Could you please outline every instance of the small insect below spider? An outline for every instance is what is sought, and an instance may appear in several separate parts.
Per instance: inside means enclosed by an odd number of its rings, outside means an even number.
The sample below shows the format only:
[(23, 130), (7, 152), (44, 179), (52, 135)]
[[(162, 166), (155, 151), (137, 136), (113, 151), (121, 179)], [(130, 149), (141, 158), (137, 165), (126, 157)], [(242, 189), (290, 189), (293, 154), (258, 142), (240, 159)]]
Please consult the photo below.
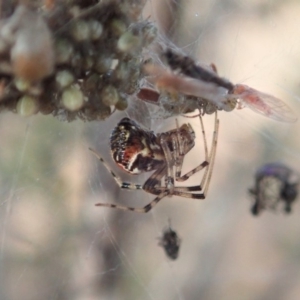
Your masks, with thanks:
[(164, 248), (166, 254), (170, 259), (174, 260), (178, 258), (179, 251), (181, 242), (181, 240), (175, 231), (171, 228), (170, 221), (169, 222), (169, 226), (163, 231), (163, 235), (159, 238), (159, 242), (158, 245)]
[(278, 204), (281, 203), (284, 205), (284, 210), (287, 214), (291, 212), (291, 207), (293, 203), (296, 199), (298, 194), (298, 189), (299, 179), (297, 175), (289, 168), (282, 164), (278, 163), (271, 163), (263, 166), (256, 172), (255, 177), (255, 184), (254, 188), (249, 189), (249, 193), (254, 197), (254, 203), (251, 209), (252, 214), (256, 216), (260, 214), (261, 211), (265, 209), (276, 210)]
[[(132, 175), (136, 175), (145, 172), (155, 171), (143, 185), (124, 182), (117, 176), (105, 162), (98, 152), (90, 148), (93, 153), (104, 165), (111, 174), (120, 188), (129, 190), (143, 190), (156, 196), (151, 202), (143, 207), (139, 208), (130, 207), (106, 203), (99, 203), (95, 205), (143, 213), (150, 211), (159, 201), (168, 196), (177, 196), (194, 199), (205, 199), (207, 194), (213, 170), (216, 152), (218, 135), (219, 121), (215, 112), (214, 125), (214, 130), (210, 152), (208, 149), (204, 127), (201, 115), (199, 114), (199, 118), (202, 131), (205, 160), (184, 175), (181, 174), (183, 162), (186, 155), (195, 145), (195, 132), (190, 124), (184, 124), (179, 127), (177, 120), (175, 129), (163, 133), (155, 134), (154, 132), (145, 130), (132, 120), (128, 118), (123, 118), (112, 132), (110, 139), (110, 145), (112, 158), (121, 169)], [(185, 181), (203, 169), (203, 176), (198, 185), (192, 186), (177, 186), (174, 181), (181, 182)]]

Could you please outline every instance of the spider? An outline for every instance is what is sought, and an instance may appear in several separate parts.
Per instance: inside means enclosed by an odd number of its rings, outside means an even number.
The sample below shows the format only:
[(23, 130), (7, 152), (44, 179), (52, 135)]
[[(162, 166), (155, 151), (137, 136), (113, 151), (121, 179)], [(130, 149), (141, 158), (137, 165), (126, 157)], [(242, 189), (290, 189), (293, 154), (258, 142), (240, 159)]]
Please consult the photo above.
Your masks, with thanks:
[(166, 254), (169, 258), (174, 260), (177, 259), (179, 253), (180, 243), (181, 245), (181, 240), (177, 234), (171, 227), (170, 221), (169, 219), (169, 224), (168, 228), (164, 230), (162, 237), (159, 238), (159, 242), (158, 245), (164, 248)]
[(291, 213), (291, 204), (295, 201), (298, 194), (298, 190), (299, 180), (294, 172), (289, 168), (282, 164), (278, 163), (271, 163), (263, 166), (256, 172), (255, 179), (255, 187), (250, 189), (249, 188), (249, 193), (253, 196), (255, 200), (253, 205), (251, 209), (252, 214), (256, 216), (264, 209), (271, 209), (275, 210), (279, 202), (283, 202), (285, 206), (284, 209), (286, 213)]
[[(177, 119), (175, 129), (162, 133), (156, 134), (151, 131), (147, 131), (143, 129), (135, 122), (128, 118), (123, 118), (113, 130), (110, 139), (110, 143), (112, 156), (117, 165), (129, 174), (136, 175), (145, 172), (155, 171), (143, 185), (124, 182), (110, 169), (98, 152), (90, 148), (89, 149), (104, 165), (111, 174), (121, 189), (142, 190), (157, 196), (150, 203), (141, 208), (137, 208), (105, 203), (97, 203), (96, 206), (101, 206), (114, 208), (142, 213), (147, 213), (160, 201), (167, 196), (178, 196), (195, 199), (204, 199), (206, 198), (212, 174), (216, 152), (219, 124), (220, 123), (215, 112), (214, 125), (214, 130), (211, 148), (209, 154), (202, 117), (199, 113), (199, 116), (202, 132), (205, 157), (203, 162), (190, 171), (183, 175), (181, 173), (184, 157), (195, 146), (195, 132), (190, 124), (184, 124), (179, 127)], [(193, 175), (201, 170), (205, 170), (200, 184), (195, 186), (176, 186), (174, 181), (181, 182), (185, 181)], [(164, 184), (161, 183), (164, 178)]]

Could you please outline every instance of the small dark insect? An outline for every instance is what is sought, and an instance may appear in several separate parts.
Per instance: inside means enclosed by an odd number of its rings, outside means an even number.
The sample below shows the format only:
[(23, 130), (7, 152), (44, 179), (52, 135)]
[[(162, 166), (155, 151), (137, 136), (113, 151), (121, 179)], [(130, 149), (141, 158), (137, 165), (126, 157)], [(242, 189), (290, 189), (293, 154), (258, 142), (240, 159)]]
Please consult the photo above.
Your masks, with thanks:
[(282, 164), (278, 163), (271, 163), (263, 166), (256, 172), (255, 177), (255, 187), (250, 189), (249, 188), (249, 192), (254, 198), (254, 203), (251, 209), (252, 214), (256, 216), (259, 215), (262, 210), (267, 209), (276, 210), (278, 203), (283, 203), (285, 212), (290, 214), (292, 203), (295, 201), (298, 194), (298, 189), (299, 179), (297, 175), (289, 168)]
[(181, 241), (181, 240), (177, 234), (171, 227), (170, 222), (168, 228), (164, 230), (163, 235), (159, 238), (159, 242), (158, 245), (164, 248), (166, 254), (169, 258), (173, 260), (177, 259), (179, 252)]
[[(203, 162), (184, 175), (181, 174), (183, 162), (186, 154), (195, 146), (195, 132), (190, 124), (184, 124), (179, 127), (178, 122), (176, 122), (176, 128), (167, 132), (156, 134), (151, 131), (147, 131), (143, 129), (135, 122), (128, 118), (123, 118), (112, 132), (110, 140), (111, 153), (114, 160), (118, 166), (128, 173), (135, 175), (145, 172), (155, 171), (143, 185), (124, 182), (114, 173), (95, 150), (90, 149), (109, 171), (121, 189), (142, 190), (157, 196), (155, 199), (145, 206), (141, 208), (136, 208), (105, 203), (99, 203), (95, 206), (102, 206), (137, 212), (145, 213), (149, 211), (161, 200), (165, 197), (174, 195), (194, 199), (204, 199), (206, 198), (212, 174), (216, 152), (218, 133), (219, 121), (215, 112), (214, 130), (211, 149), (209, 154), (204, 127), (201, 115), (199, 113), (199, 118), (202, 131), (205, 157)], [(185, 181), (193, 175), (201, 170), (205, 170), (201, 182), (195, 186), (176, 186), (174, 181), (181, 182)]]

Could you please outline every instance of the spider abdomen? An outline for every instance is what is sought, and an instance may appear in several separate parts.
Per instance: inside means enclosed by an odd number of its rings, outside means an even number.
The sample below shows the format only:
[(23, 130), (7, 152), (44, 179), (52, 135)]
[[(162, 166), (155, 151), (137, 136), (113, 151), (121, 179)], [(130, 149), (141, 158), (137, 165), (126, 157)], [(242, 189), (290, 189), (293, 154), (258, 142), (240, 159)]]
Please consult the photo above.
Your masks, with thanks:
[(157, 136), (151, 131), (144, 131), (139, 125), (129, 118), (123, 118), (113, 130), (110, 139), (112, 156), (116, 163), (120, 167), (125, 171), (131, 174), (139, 174), (143, 172), (148, 172), (157, 169), (164, 164), (164, 156), (162, 148), (157, 142)]

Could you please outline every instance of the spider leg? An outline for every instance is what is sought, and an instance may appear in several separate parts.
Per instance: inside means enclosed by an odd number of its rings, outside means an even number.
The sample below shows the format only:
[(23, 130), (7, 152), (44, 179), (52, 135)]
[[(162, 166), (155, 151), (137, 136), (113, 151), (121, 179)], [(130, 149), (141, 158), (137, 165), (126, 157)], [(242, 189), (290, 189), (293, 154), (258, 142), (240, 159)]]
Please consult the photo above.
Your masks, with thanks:
[[(166, 138), (165, 137), (161, 137), (160, 144), (163, 150), (165, 156), (166, 168), (165, 184), (167, 189), (169, 189), (171, 193), (174, 188), (174, 160), (171, 152), (168, 146), (168, 142)], [(173, 147), (175, 147), (174, 151), (176, 151), (177, 148), (176, 143), (173, 139), (172, 141)]]
[(159, 195), (162, 191), (163, 192), (167, 190), (167, 187), (165, 187), (161, 186), (161, 182), (162, 178), (166, 175), (166, 166), (162, 166), (161, 168), (157, 170), (149, 177), (145, 183), (144, 182), (143, 189), (147, 192), (155, 195)]
[(202, 162), (199, 166), (198, 166), (184, 175), (180, 176), (181, 177), (176, 177), (176, 181), (181, 182), (185, 181), (191, 177), (191, 176), (205, 168), (209, 165), (209, 162), (207, 161)]
[(176, 160), (175, 167), (175, 173), (176, 179), (181, 176), (181, 172), (184, 158), (185, 154), (184, 152), (186, 141), (185, 139), (182, 140), (180, 136), (179, 129), (178, 121), (176, 118), (176, 124), (177, 134), (179, 143), (179, 148), (175, 153)]
[[(203, 162), (195, 168), (190, 171), (184, 175), (181, 175), (181, 171), (183, 162), (184, 154), (182, 153), (178, 154), (182, 157), (180, 165), (176, 166), (176, 181), (181, 182), (185, 181), (191, 177), (191, 176), (200, 171), (209, 165), (209, 163), (210, 159), (208, 155), (208, 151), (207, 140), (205, 131), (203, 121), (201, 114), (199, 114), (199, 117), (200, 121), (204, 147), (205, 154), (205, 158), (204, 162)], [(216, 129), (216, 127), (217, 113), (215, 113), (215, 126), (214, 133)], [(204, 172), (204, 174), (204, 179), (206, 176)], [(205, 169), (208, 170), (208, 169), (209, 168)]]
[(94, 205), (96, 206), (101, 206), (106, 207), (115, 208), (123, 210), (136, 212), (141, 213), (146, 213), (150, 211), (158, 202), (169, 194), (168, 190), (164, 192), (161, 192), (157, 197), (148, 204), (141, 208), (137, 208), (125, 206), (118, 205), (105, 203), (98, 203)]
[[(204, 149), (205, 153), (205, 160), (209, 159), (208, 158), (208, 151), (207, 140), (204, 126), (203, 121), (201, 114), (200, 112), (199, 116), (201, 126), (201, 130), (203, 138)], [(200, 109), (198, 110), (200, 111)]]
[(200, 185), (196, 185), (194, 186), (186, 186), (176, 187), (175, 186), (174, 191), (179, 192), (202, 192), (202, 187)]
[(215, 114), (215, 125), (214, 130), (212, 143), (210, 156), (209, 159), (209, 165), (207, 169), (206, 168), (205, 173), (201, 182), (200, 186), (203, 187), (203, 194), (206, 195), (208, 190), (212, 175), (214, 167), (214, 165), (216, 154), (217, 145), (219, 129), (219, 120), (217, 117), (217, 111)]
[(198, 199), (202, 200), (206, 198), (206, 195), (203, 193), (191, 193), (180, 191), (174, 190), (173, 195), (174, 195), (187, 198), (194, 199)]
[(107, 169), (114, 179), (119, 187), (123, 189), (136, 190), (141, 190), (143, 189), (143, 185), (139, 184), (135, 184), (127, 182), (123, 182), (110, 168), (106, 163), (104, 160), (97, 151), (91, 148), (88, 149), (98, 158), (98, 159), (105, 167)]
[[(206, 167), (207, 167), (200, 185), (185, 187), (174, 187), (170, 195), (174, 195), (187, 198), (194, 199), (201, 199), (201, 200), (206, 198), (207, 193), (211, 179), (214, 165), (216, 154), (217, 145), (219, 129), (219, 121), (217, 117), (217, 112), (215, 112), (214, 130), (210, 154), (208, 155), (207, 145), (205, 133), (203, 123), (201, 118), (201, 124), (204, 141), (205, 154), (206, 160), (197, 167), (192, 170), (180, 178), (188, 177), (184, 181), (197, 172)], [(202, 192), (200, 193), (190, 193), (192, 192)], [(203, 186), (203, 193), (202, 191)]]
[[(217, 118), (217, 114), (215, 118), (215, 123), (212, 143), (211, 150), (208, 161), (211, 163), (209, 163), (205, 162), (201, 164), (207, 163), (206, 166), (208, 166), (205, 171), (203, 178), (200, 185), (185, 187), (175, 187), (173, 191), (172, 195), (176, 195), (182, 197), (190, 198), (195, 199), (205, 199), (207, 194), (212, 175), (215, 160), (217, 145), (218, 136), (219, 128), (219, 121)], [(184, 176), (190, 175), (189, 176), (189, 177), (194, 174), (194, 170), (202, 166), (200, 165), (185, 175)], [(193, 192), (201, 192), (203, 189), (203, 193), (190, 193)]]
[[(212, 167), (210, 169), (208, 166), (207, 171), (209, 168), (208, 176), (207, 174), (207, 179), (204, 185), (203, 192), (202, 191), (202, 185), (191, 186), (185, 187), (174, 187), (173, 192), (172, 190), (172, 195), (188, 198), (195, 199), (205, 199), (208, 191), (209, 185), (211, 179), (212, 173), (216, 150), (216, 148), (215, 147), (213, 154), (211, 162)], [(190, 193), (192, 192), (202, 192), (200, 193)]]
[(145, 183), (142, 188), (147, 192), (158, 196), (149, 203), (143, 207), (141, 208), (137, 208), (119, 205), (115, 204), (103, 203), (99, 203), (95, 204), (95, 206), (99, 206), (106, 207), (115, 208), (123, 210), (136, 212), (141, 213), (146, 213), (150, 211), (159, 201), (170, 194), (170, 192), (166, 187), (162, 187), (161, 184), (161, 180), (164, 175), (165, 177), (166, 170), (166, 166), (164, 166), (159, 169), (155, 171)]

